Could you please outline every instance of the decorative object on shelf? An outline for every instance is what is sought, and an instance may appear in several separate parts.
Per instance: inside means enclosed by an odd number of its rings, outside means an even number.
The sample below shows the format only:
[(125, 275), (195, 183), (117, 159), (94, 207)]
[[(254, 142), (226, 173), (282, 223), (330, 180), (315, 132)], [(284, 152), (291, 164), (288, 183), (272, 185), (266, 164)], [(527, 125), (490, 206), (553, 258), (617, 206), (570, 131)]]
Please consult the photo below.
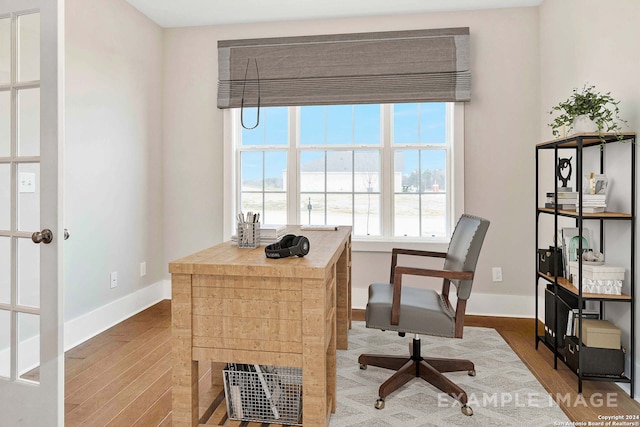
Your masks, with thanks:
[(582, 255), (582, 259), (584, 263), (589, 263), (592, 265), (600, 265), (604, 264), (604, 254), (600, 252), (595, 252), (591, 250), (587, 250), (589, 251), (585, 251)]
[(604, 174), (596, 174), (592, 172), (583, 179), (583, 194), (600, 195), (604, 195), (606, 196), (608, 188), (608, 177)]
[(584, 345), (591, 347), (598, 348), (621, 349), (621, 330), (609, 321), (601, 319), (582, 319), (582, 331), (581, 335)]
[[(595, 280), (624, 280), (625, 274), (625, 267), (611, 264), (604, 263), (599, 265), (588, 264), (584, 262), (582, 264), (582, 274), (583, 278), (587, 278)], [(570, 274), (574, 276), (577, 276), (579, 272), (579, 262), (569, 262)]]
[(596, 174), (592, 172), (587, 176), (586, 174), (583, 179), (582, 192), (580, 196), (582, 204), (582, 213), (598, 213), (605, 212), (607, 204), (608, 186), (608, 179), (606, 175), (602, 174)]
[(586, 114), (577, 115), (573, 120), (572, 128), (575, 133), (581, 133), (598, 132), (598, 125)]
[(611, 92), (603, 93), (597, 91), (593, 85), (589, 86), (585, 84), (581, 90), (574, 88), (570, 97), (554, 106), (549, 112), (550, 116), (557, 112), (559, 115), (549, 124), (555, 137), (561, 137), (560, 129), (568, 127), (569, 133), (598, 132), (600, 139), (604, 142), (602, 134), (606, 132), (613, 132), (622, 140), (621, 123), (627, 124), (627, 121), (619, 117), (619, 101), (611, 96)]
[[(622, 287), (625, 276), (625, 268), (623, 267), (604, 263), (604, 256), (601, 257), (602, 261), (586, 261), (585, 257), (588, 252), (584, 252), (582, 264), (582, 288), (583, 292), (597, 294), (621, 295)], [(578, 262), (569, 262), (569, 268), (571, 281), (576, 288), (581, 284), (578, 279), (579, 271), (579, 266)]]
[(561, 187), (566, 191), (571, 191), (571, 188), (568, 187), (568, 181), (570, 180), (572, 173), (572, 167), (571, 163), (572, 157), (568, 158), (559, 158), (557, 168), (557, 177), (562, 183)]
[(590, 230), (584, 227), (582, 231), (582, 236), (579, 235), (579, 229), (576, 227), (565, 227), (561, 229), (562, 237), (563, 261), (566, 268), (564, 268), (565, 278), (570, 280), (570, 271), (568, 267), (569, 263), (576, 261), (581, 254), (578, 254), (578, 249), (581, 244), (582, 253), (590, 249), (591, 235)]
[[(611, 295), (622, 295), (622, 286), (623, 282), (622, 280), (608, 279), (596, 279), (582, 278), (582, 289), (584, 293)], [(572, 281), (573, 285), (577, 288), (579, 284), (574, 274)]]

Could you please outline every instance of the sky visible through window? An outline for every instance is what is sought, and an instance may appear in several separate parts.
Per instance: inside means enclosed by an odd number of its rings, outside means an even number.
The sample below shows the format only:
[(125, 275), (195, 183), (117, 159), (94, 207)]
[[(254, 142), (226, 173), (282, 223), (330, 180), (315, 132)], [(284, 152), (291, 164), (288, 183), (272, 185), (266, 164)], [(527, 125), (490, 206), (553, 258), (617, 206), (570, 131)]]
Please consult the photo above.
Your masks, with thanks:
[[(315, 146), (326, 148), (348, 145), (381, 145), (380, 105), (330, 106), (332, 107), (317, 106), (301, 107), (300, 130), (300, 146), (305, 147)], [(414, 144), (444, 144), (446, 136), (445, 103), (421, 103), (418, 109), (418, 104), (394, 104), (393, 140), (395, 145)], [(263, 147), (267, 146), (284, 148), (288, 146), (288, 107), (267, 107), (260, 110), (260, 125), (254, 130), (242, 129), (242, 147)], [(263, 179), (262, 156), (261, 152), (255, 152), (251, 155), (243, 156), (243, 180)], [(286, 167), (286, 156), (273, 156), (264, 162), (267, 168), (264, 172), (264, 178), (280, 175)], [(422, 156), (422, 169), (445, 169), (445, 159), (441, 156)], [(413, 156), (404, 156), (403, 174), (409, 174), (418, 169), (418, 155)], [(256, 108), (246, 108), (244, 112), (245, 119), (252, 123), (257, 113)], [(304, 157), (309, 160), (322, 157), (323, 152), (317, 152)]]
[[(286, 223), (292, 221), (288, 216), (296, 203), (298, 220), (310, 224), (335, 224), (354, 225), (354, 235), (443, 236), (446, 231), (448, 190), (447, 155), (451, 141), (447, 141), (447, 103), (416, 103), (388, 105), (347, 105), (261, 108), (259, 126), (254, 129), (242, 129), (239, 149), (241, 182), (239, 206), (240, 210), (260, 211), (266, 224)], [(393, 209), (393, 227), (383, 231), (383, 210)], [(255, 123), (257, 108), (246, 108), (243, 113), (245, 122)], [(297, 181), (298, 195), (288, 195), (288, 179)], [(295, 177), (287, 169), (294, 156), (297, 165)], [(384, 155), (391, 156), (391, 165), (384, 161)], [(384, 129), (383, 123), (390, 123), (391, 130)], [(383, 190), (383, 180), (391, 186)]]

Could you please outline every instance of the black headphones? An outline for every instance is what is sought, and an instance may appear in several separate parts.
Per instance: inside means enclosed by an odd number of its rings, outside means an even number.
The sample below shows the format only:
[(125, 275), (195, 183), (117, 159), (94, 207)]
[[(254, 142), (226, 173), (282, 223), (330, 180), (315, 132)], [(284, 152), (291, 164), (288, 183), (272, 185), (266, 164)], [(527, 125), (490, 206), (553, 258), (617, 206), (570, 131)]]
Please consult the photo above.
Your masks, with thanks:
[(291, 234), (286, 234), (280, 241), (266, 246), (265, 249), (265, 253), (268, 258), (282, 258), (296, 255), (299, 257), (303, 257), (310, 252), (310, 244), (308, 238), (302, 235), (298, 236)]

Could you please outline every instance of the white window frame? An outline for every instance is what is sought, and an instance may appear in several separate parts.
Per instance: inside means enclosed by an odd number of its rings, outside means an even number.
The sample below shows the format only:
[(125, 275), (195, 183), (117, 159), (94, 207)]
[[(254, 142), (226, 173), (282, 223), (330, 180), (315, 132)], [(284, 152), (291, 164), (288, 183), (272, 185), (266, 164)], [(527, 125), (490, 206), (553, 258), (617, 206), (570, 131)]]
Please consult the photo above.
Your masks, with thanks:
[[(224, 223), (223, 238), (229, 240), (235, 227), (235, 221), (240, 191), (239, 180), (240, 157), (237, 148), (239, 137), (238, 132), (239, 110), (225, 109), (223, 117), (223, 157), (224, 161), (223, 212)], [(464, 102), (454, 102), (447, 110), (447, 115), (453, 115), (453, 119), (448, 121), (447, 138), (453, 138), (448, 169), (448, 179), (451, 185), (446, 192), (450, 203), (449, 234), (453, 231), (456, 221), (464, 211)], [(392, 127), (390, 110), (391, 104), (384, 104), (382, 110), (381, 137), (383, 142), (382, 146), (364, 146), (356, 148), (381, 150), (381, 178), (380, 189), (382, 200), (381, 213), (382, 219), (381, 230), (391, 230), (393, 226), (393, 196), (387, 196), (393, 193), (393, 150), (401, 147), (383, 143), (391, 140)], [(356, 251), (390, 252), (393, 247), (398, 247), (444, 251), (450, 238), (438, 239), (419, 237), (386, 236), (353, 236), (352, 249)], [(300, 197), (298, 189), (299, 161), (301, 149), (298, 145), (299, 137), (299, 122), (289, 127), (289, 141), (294, 141), (297, 146), (288, 148), (287, 163), (287, 190), (288, 198), (287, 217), (295, 219), (295, 223), (300, 223)], [(293, 123), (300, 118), (299, 108), (289, 108), (289, 123)], [(332, 150), (344, 148), (339, 146), (315, 147)], [(260, 151), (268, 151), (270, 147), (260, 147)], [(284, 148), (280, 146), (273, 149)]]

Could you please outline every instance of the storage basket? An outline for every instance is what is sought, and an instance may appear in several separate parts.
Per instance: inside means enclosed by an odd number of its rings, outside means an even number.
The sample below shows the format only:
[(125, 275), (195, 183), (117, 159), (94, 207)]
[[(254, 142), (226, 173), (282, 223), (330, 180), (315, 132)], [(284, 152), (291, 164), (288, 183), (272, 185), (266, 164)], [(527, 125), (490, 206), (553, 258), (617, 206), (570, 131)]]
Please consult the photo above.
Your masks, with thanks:
[(557, 277), (563, 277), (563, 271), (562, 252), (560, 248), (555, 248), (550, 245), (549, 249), (538, 249), (538, 270), (542, 273), (546, 274), (551, 275), (557, 274)]
[(302, 403), (302, 368), (239, 364), (228, 364), (223, 373), (228, 418), (233, 420), (290, 425), (301, 425)]
[[(584, 375), (604, 377), (619, 378), (624, 375), (625, 355), (626, 351), (622, 348), (618, 349), (599, 348), (589, 347), (583, 344), (582, 349), (582, 369)], [(568, 365), (574, 372), (578, 373), (580, 356), (579, 357), (580, 347), (578, 344), (578, 338), (574, 336), (566, 337), (565, 359)]]

